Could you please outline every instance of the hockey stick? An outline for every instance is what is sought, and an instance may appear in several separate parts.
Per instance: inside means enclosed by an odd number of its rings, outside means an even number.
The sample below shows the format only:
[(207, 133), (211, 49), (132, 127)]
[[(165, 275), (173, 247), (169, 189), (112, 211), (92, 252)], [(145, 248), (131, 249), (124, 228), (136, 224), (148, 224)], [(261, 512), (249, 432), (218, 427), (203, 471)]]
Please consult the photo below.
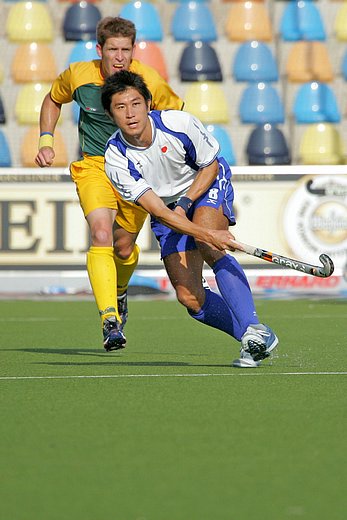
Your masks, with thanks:
[(232, 245), (236, 250), (241, 251), (275, 264), (302, 272), (311, 275), (324, 278), (332, 275), (334, 271), (334, 265), (332, 260), (327, 254), (322, 254), (318, 257), (323, 266), (317, 266), (305, 263), (283, 256), (233, 240)]

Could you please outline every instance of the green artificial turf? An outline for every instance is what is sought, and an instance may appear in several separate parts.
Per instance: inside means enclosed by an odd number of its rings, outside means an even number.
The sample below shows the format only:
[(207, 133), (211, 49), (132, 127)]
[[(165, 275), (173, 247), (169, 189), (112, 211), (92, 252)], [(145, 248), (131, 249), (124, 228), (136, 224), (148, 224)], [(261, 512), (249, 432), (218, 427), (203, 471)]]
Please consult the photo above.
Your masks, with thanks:
[(347, 370), (346, 355), (347, 323), (347, 301), (310, 300), (278, 301), (257, 300), (259, 318), (273, 327), (280, 339), (280, 345), (273, 358), (256, 369), (234, 369), (229, 364), (238, 354), (238, 343), (222, 333), (193, 321), (178, 303), (170, 301), (130, 301), (130, 317), (126, 328), (128, 345), (122, 352), (104, 353), (97, 312), (93, 302), (0, 301), (0, 395), (1, 409), (0, 446), (1, 475), (0, 492), (0, 519), (9, 520), (345, 520), (347, 508), (346, 484)]

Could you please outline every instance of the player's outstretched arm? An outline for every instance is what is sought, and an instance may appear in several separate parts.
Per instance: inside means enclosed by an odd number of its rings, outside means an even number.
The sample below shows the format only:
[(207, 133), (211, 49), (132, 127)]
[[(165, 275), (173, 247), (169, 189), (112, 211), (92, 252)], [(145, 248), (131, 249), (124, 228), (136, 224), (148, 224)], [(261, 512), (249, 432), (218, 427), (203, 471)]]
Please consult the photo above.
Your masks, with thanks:
[(41, 167), (48, 167), (52, 165), (55, 156), (54, 149), (54, 139), (53, 137), (55, 128), (61, 113), (61, 105), (53, 101), (49, 92), (45, 97), (42, 104), (40, 114), (40, 130), (39, 151), (35, 158), (35, 163)]
[(194, 201), (196, 200), (208, 190), (217, 177), (219, 172), (219, 168), (218, 161), (214, 160), (211, 164), (207, 166), (200, 169), (197, 174), (185, 195), (187, 197)]
[(229, 231), (223, 230), (214, 230), (203, 228), (195, 224), (179, 213), (170, 210), (156, 194), (152, 190), (148, 190), (138, 199), (138, 203), (149, 213), (169, 227), (181, 233), (193, 236), (198, 240), (209, 243), (219, 250), (231, 249), (231, 241), (235, 238)]

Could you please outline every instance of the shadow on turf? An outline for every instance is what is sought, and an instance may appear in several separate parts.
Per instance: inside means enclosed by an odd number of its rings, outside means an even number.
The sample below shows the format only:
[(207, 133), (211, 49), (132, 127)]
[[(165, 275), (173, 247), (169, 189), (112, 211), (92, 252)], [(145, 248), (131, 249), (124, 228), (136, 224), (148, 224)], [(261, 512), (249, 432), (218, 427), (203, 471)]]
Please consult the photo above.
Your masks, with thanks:
[(38, 365), (61, 366), (105, 366), (109, 365), (114, 366), (118, 365), (121, 366), (169, 366), (167, 367), (176, 366), (206, 366), (204, 365), (193, 365), (189, 363), (181, 362), (159, 362), (155, 361), (151, 362), (144, 362), (138, 361), (140, 362), (116, 361), (107, 361), (103, 363), (101, 362), (91, 363), (93, 362), (87, 363), (69, 362), (63, 363), (65, 362), (38, 362), (33, 364)]
[[(143, 352), (135, 351), (131, 349), (120, 350), (111, 352), (107, 352), (100, 348), (98, 349), (87, 349), (83, 348), (78, 349), (74, 348), (27, 348), (5, 349), (1, 350), (11, 352), (12, 351), (32, 353), (41, 354), (52, 354), (67, 355), (90, 356), (90, 355), (99, 357), (106, 358), (125, 353), (129, 353), (142, 356), (163, 355), (167, 356), (169, 352)], [(187, 354), (184, 354), (185, 357), (189, 355), (189, 357), (202, 357), (206, 354), (202, 353), (191, 353)], [(170, 354), (175, 356), (176, 353), (172, 352)], [(182, 357), (182, 353), (177, 353), (177, 356), (181, 355)]]
[[(119, 357), (114, 357), (114, 355), (128, 353), (122, 350), (107, 353), (99, 349), (86, 349), (66, 348), (62, 349), (52, 348), (10, 348), (8, 349), (1, 349), (9, 352), (13, 351), (18, 352), (26, 352), (30, 354), (57, 354), (71, 356), (96, 356), (106, 360), (103, 362), (89, 362), (81, 363), (70, 361), (65, 362), (59, 361), (45, 362), (47, 361), (39, 361), (32, 364), (36, 365), (59, 366), (116, 366), (161, 367), (209, 367), (230, 368), (230, 364), (218, 363), (214, 364), (198, 363), (190, 363), (182, 361), (120, 361)], [(137, 352), (131, 351), (131, 354), (137, 354), (141, 356), (154, 354), (150, 352)], [(188, 357), (204, 357), (205, 353), (190, 353)], [(163, 355), (168, 356), (168, 352), (156, 352), (155, 355)], [(182, 353), (177, 353), (177, 356), (182, 356)], [(175, 355), (172, 351), (170, 355)]]
[[(133, 361), (118, 361), (116, 357), (110, 357), (109, 353), (104, 352), (99, 349), (60, 349), (38, 348), (24, 348), (20, 349), (7, 349), (7, 350), (32, 353), (45, 354), (76, 355), (95, 355), (104, 358), (105, 362), (43, 362), (38, 362), (32, 363), (38, 365), (61, 366), (104, 366), (108, 365), (117, 366), (153, 366), (170, 367), (175, 366), (179, 367), (183, 366), (198, 367), (213, 367), (230, 368), (230, 364), (203, 364), (183, 362), (157, 361)], [(203, 354), (191, 354), (192, 356), (201, 357)], [(111, 354), (120, 354), (124, 351), (112, 352)], [(147, 355), (151, 355), (149, 352)]]

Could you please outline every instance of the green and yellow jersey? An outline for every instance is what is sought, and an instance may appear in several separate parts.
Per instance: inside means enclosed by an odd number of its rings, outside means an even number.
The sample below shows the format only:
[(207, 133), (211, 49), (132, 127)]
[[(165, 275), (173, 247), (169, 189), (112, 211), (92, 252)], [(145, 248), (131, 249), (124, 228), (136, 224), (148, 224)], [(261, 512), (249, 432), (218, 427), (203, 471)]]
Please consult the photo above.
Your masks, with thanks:
[[(77, 62), (70, 64), (69, 68), (62, 72), (53, 83), (51, 90), (51, 97), (56, 103), (63, 104), (76, 101), (80, 108), (80, 114), (78, 126), (80, 146), (83, 153), (94, 156), (103, 156), (106, 143), (109, 138), (115, 131), (117, 127), (105, 113), (101, 101), (101, 89), (104, 83), (104, 79), (101, 69), (101, 60), (94, 60), (89, 62)], [(136, 60), (132, 60), (130, 71), (140, 74), (144, 79), (152, 95), (152, 103), (151, 108), (160, 110), (171, 109), (181, 110), (184, 102), (175, 94), (171, 88), (155, 69)]]

